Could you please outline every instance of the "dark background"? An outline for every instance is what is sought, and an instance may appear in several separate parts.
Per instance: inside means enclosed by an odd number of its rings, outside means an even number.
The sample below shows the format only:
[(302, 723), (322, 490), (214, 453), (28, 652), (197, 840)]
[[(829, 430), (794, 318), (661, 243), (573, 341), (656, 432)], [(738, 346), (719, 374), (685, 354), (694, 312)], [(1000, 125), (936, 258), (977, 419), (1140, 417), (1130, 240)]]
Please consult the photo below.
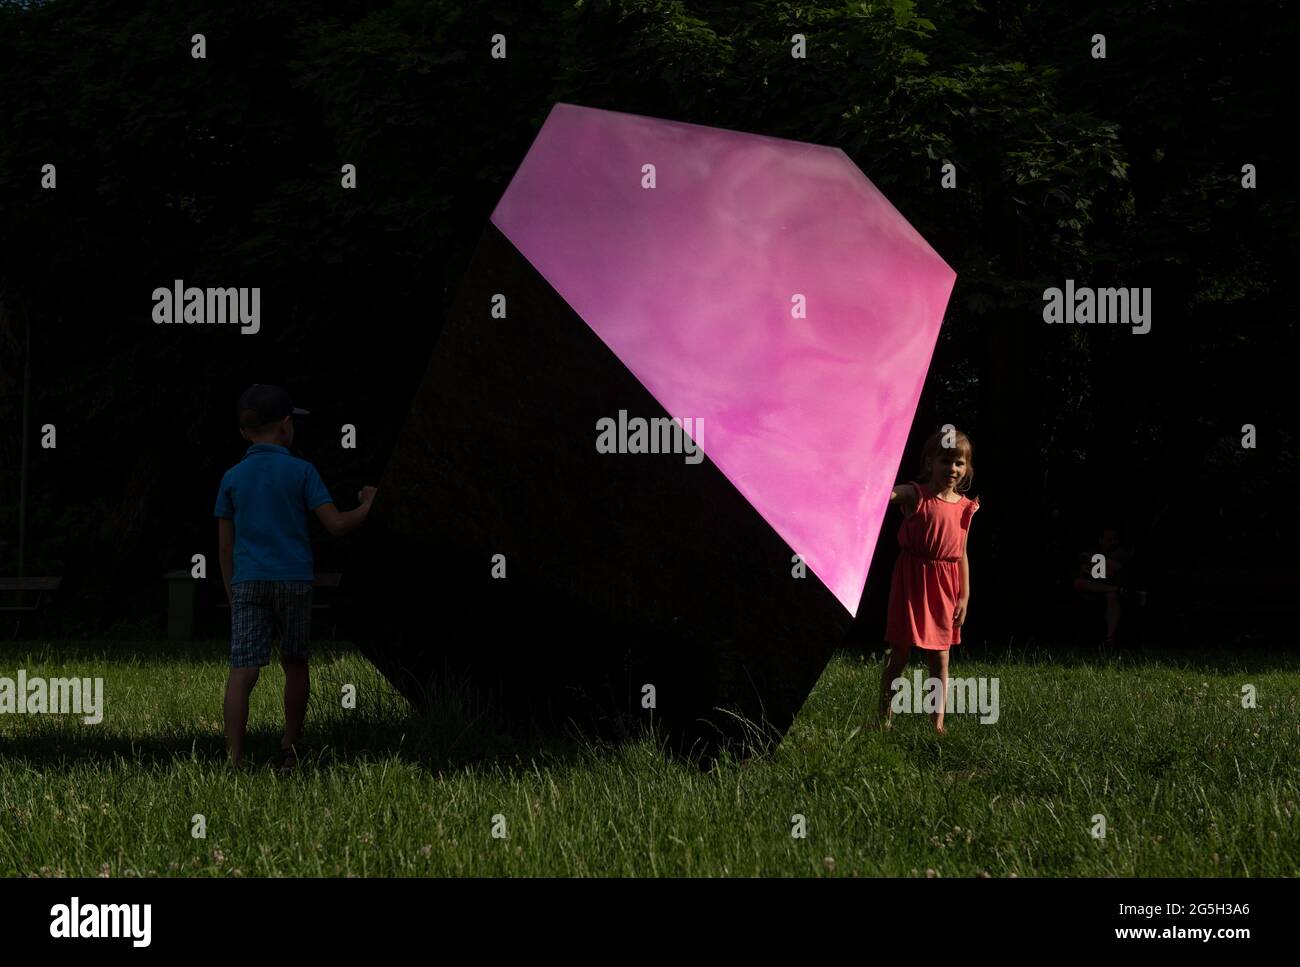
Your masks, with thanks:
[[(280, 382), (311, 412), (296, 441), (346, 510), (360, 485), (378, 481), (476, 240), (552, 103), (566, 102), (841, 146), (959, 274), (899, 479), (912, 478), (921, 439), (947, 421), (971, 434), (981, 511), (972, 530), (971, 644), (1055, 642), (1094, 618), (1067, 607), (1077, 553), (1112, 519), (1137, 550), (1154, 597), (1143, 639), (1202, 644), (1259, 638), (1293, 646), (1294, 615), (1274, 607), (1296, 594), (1298, 448), (1294, 421), (1296, 202), (1284, 137), (1293, 108), (1297, 18), (1284, 2), (910, 3), (539, 2), (498, 9), (462, 2), (312, 3), (0, 2), (0, 574), (16, 575), (23, 360), (30, 325), (31, 396), (26, 573), (65, 576), (51, 620), (64, 635), (159, 635), (166, 598), (161, 574), (207, 554), (210, 604), (221, 587), (212, 509), (220, 475), (244, 453), (232, 409), (249, 382)], [(263, 330), (253, 338), (227, 327), (155, 326), (151, 291), (179, 277), (188, 286), (260, 286)], [(1077, 285), (1152, 287), (1153, 328), (1048, 326), (1041, 320), (1044, 288)], [(852, 638), (878, 650), (898, 517), (889, 515)], [(314, 522), (318, 570), (333, 570), (341, 551)], [(336, 427), (356, 424), (358, 449), (340, 449)], [(40, 448), (38, 427), (57, 425), (58, 449)], [(808, 35), (807, 60), (789, 57), (794, 32)], [(57, 165), (58, 189), (40, 189), (42, 164)], [(957, 165), (957, 189), (939, 188), (943, 162)], [(340, 189), (342, 164), (356, 164), (358, 188)], [(192, 60), (190, 36), (206, 34), (207, 60)], [(496, 32), (507, 35), (507, 60), (488, 56)], [(1241, 448), (1242, 424), (1257, 426), (1258, 448)], [(1240, 187), (1244, 163), (1257, 167), (1259, 188)], [(1107, 59), (1091, 58), (1092, 34), (1106, 35)], [(1217, 605), (1214, 623), (1191, 608)]]

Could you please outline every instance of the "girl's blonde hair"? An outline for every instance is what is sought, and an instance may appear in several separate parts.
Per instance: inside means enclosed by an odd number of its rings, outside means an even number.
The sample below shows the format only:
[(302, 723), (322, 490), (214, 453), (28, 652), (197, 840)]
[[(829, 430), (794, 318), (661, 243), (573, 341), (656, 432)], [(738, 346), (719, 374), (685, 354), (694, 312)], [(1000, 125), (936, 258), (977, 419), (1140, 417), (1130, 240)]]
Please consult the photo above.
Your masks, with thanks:
[(931, 478), (934, 461), (945, 451), (944, 440), (951, 437), (952, 449), (964, 455), (967, 463), (966, 472), (955, 490), (963, 494), (969, 491), (974, 479), (973, 454), (973, 447), (969, 438), (962, 432), (954, 428), (950, 430), (940, 430), (927, 439), (922, 449), (920, 469), (917, 479), (921, 482), (928, 484)]

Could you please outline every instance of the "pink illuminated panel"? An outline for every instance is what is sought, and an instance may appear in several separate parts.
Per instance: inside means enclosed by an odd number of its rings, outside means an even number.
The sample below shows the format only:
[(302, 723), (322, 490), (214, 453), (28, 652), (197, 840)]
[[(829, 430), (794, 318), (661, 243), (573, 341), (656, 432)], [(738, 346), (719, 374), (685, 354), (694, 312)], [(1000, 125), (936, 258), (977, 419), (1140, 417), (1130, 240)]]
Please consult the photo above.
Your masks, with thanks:
[[(493, 222), (672, 416), (704, 421), (699, 443), (705, 453), (850, 612), (855, 613), (950, 292), (956, 274), (842, 152), (835, 148), (557, 103), (491, 217)], [(654, 165), (654, 188), (642, 187), (646, 165)], [(797, 294), (806, 299), (806, 318), (794, 317)]]

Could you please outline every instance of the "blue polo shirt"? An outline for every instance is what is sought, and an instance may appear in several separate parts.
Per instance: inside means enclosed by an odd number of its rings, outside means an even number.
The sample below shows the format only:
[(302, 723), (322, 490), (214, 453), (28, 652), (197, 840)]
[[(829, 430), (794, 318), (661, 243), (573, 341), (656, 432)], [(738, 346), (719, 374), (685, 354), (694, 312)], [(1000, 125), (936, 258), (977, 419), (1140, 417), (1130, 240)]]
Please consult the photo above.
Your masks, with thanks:
[(311, 462), (292, 456), (284, 446), (260, 443), (249, 446), (240, 463), (228, 470), (222, 478), (214, 512), (216, 517), (233, 519), (235, 535), (233, 584), (257, 580), (284, 581), (313, 581), (314, 563), (309, 539), (307, 513), (333, 500)]

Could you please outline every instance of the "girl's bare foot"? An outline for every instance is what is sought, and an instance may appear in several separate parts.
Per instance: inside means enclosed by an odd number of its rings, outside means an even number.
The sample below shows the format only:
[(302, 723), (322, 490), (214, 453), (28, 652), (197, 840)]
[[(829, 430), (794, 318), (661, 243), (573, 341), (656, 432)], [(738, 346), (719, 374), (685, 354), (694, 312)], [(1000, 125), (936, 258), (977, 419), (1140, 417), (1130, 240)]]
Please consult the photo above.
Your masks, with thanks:
[(278, 772), (279, 776), (284, 777), (291, 775), (298, 764), (298, 760), (295, 749), (292, 747), (285, 749), (282, 748), (278, 762)]
[(945, 736), (948, 734), (942, 720), (935, 721), (935, 730), (938, 735)]

